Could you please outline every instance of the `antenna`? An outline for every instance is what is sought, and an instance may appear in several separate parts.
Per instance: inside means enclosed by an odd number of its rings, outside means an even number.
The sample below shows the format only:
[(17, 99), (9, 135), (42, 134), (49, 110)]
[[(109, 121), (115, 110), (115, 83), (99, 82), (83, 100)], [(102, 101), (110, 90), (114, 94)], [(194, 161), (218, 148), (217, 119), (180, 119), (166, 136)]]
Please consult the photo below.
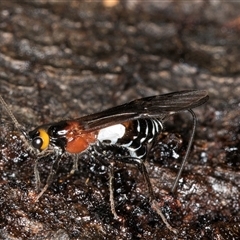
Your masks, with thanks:
[(0, 101), (1, 103), (4, 107), (8, 114), (12, 120), (15, 126), (19, 131), (23, 133), (24, 137), (27, 138), (26, 132), (24, 131), (19, 123), (15, 117), (5, 101), (4, 100), (0, 94)]

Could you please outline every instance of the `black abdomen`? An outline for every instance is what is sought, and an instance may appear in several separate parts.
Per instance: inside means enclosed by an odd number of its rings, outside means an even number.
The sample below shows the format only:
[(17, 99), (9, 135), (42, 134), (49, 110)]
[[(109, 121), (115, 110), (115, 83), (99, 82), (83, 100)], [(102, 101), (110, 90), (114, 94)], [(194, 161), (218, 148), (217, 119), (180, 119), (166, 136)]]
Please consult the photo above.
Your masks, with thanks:
[(145, 118), (147, 119), (141, 119), (130, 121), (122, 124), (126, 127), (125, 129), (125, 133), (122, 137), (117, 140), (116, 144), (127, 149), (132, 157), (138, 158), (143, 160), (147, 153), (147, 146), (148, 144), (152, 144), (153, 142), (163, 129), (163, 126), (161, 121), (157, 119), (149, 119)]

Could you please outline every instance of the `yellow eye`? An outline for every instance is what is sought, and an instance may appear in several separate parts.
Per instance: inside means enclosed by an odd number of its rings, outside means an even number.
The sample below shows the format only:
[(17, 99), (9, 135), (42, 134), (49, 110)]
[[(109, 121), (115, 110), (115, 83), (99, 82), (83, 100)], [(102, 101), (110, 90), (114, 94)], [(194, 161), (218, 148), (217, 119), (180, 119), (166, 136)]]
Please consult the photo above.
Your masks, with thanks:
[(48, 133), (43, 129), (39, 129), (38, 131), (37, 129), (38, 137), (37, 135), (34, 139), (33, 137), (32, 143), (33, 147), (39, 150), (43, 150), (47, 148), (49, 144), (50, 140)]
[(43, 150), (47, 148), (49, 144), (50, 140), (48, 133), (43, 129), (39, 129), (39, 136), (42, 140), (42, 146), (41, 144), (40, 150)]

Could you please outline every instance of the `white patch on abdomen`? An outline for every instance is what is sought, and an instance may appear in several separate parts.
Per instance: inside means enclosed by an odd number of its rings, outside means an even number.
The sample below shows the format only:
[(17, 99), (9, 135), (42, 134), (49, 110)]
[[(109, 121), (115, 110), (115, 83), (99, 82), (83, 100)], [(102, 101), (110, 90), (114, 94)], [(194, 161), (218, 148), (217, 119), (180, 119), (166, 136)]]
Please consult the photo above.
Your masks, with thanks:
[(118, 140), (119, 139), (123, 137), (125, 133), (125, 126), (121, 124), (117, 124), (112, 126), (111, 126), (101, 129), (98, 134), (97, 138), (100, 142), (104, 142), (104, 141), (109, 143), (110, 144), (116, 144)]

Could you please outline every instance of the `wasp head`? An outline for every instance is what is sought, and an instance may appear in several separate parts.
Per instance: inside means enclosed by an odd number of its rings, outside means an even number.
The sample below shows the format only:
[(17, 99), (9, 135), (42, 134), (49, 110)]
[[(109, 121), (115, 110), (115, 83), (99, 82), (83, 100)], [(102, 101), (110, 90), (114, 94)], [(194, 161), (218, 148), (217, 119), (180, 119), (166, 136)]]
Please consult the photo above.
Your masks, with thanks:
[(29, 132), (29, 139), (33, 147), (38, 150), (41, 151), (48, 149), (51, 145), (54, 149), (60, 149), (63, 153), (65, 150), (66, 143), (67, 141), (66, 136), (67, 130), (65, 129), (67, 125), (66, 121), (62, 121), (55, 123), (42, 125)]

